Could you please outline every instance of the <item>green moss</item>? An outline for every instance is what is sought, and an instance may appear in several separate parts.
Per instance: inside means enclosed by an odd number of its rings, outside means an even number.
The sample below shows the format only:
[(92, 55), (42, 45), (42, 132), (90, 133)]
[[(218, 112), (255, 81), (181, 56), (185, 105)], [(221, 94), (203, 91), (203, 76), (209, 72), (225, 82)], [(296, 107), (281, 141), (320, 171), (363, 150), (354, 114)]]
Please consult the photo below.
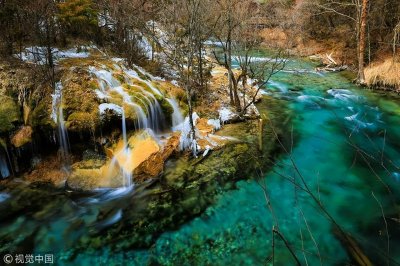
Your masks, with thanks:
[(99, 87), (97, 81), (92, 79), (87, 72), (81, 69), (76, 70), (67, 72), (63, 77), (62, 81), (64, 86), (62, 108), (64, 109), (64, 113), (67, 118), (66, 126), (69, 130), (76, 131), (93, 131), (100, 123), (100, 118), (98, 114), (98, 108), (99, 104), (94, 90)]
[(134, 85), (135, 85), (145, 90), (150, 93), (154, 93), (153, 92), (149, 86), (145, 83), (144, 82), (137, 79), (133, 79), (132, 81)]
[(0, 138), (0, 146), (4, 148), (5, 149), (7, 149), (6, 141), (4, 139)]
[(113, 73), (113, 77), (118, 80), (121, 84), (124, 84), (125, 82), (125, 78), (123, 74), (121, 73)]
[(5, 133), (10, 131), (15, 128), (14, 127), (14, 123), (19, 122), (20, 120), (20, 112), (18, 106), (15, 101), (11, 98), (3, 95), (0, 95), (0, 103), (1, 101), (0, 110), (0, 133)]
[(50, 115), (49, 110), (51, 103), (48, 99), (42, 99), (38, 104), (33, 110), (30, 115), (29, 121), (32, 126), (35, 127), (49, 126), (50, 127), (54, 126), (54, 122), (51, 119)]
[(97, 112), (88, 113), (84, 112), (75, 112), (70, 115), (67, 120), (66, 125), (67, 128), (72, 131), (79, 131), (84, 130), (89, 131), (93, 131), (98, 123), (99, 123), (99, 120)]
[(97, 81), (95, 80), (91, 80), (90, 82), (89, 80), (88, 86), (90, 89), (95, 90), (99, 88), (99, 85)]
[(172, 118), (173, 108), (170, 104), (166, 99), (162, 97), (158, 97), (157, 99), (159, 103), (164, 115), (166, 120), (168, 121), (172, 121)]

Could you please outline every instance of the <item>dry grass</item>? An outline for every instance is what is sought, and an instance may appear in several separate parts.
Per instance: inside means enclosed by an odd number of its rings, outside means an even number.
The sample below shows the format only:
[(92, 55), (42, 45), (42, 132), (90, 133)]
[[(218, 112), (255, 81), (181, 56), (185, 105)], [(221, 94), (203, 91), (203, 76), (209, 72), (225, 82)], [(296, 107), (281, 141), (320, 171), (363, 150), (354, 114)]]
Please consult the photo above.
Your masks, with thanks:
[(392, 89), (400, 92), (400, 62), (393, 62), (392, 58), (388, 58), (382, 62), (374, 63), (365, 69), (365, 76), (367, 85), (369, 86), (388, 89)]

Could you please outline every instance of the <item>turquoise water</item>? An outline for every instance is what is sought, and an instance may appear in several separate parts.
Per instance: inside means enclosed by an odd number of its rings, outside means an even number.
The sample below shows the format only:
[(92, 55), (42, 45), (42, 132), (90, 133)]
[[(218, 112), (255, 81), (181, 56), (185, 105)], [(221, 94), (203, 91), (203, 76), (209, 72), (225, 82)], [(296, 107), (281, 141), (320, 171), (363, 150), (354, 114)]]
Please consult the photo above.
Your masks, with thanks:
[[(289, 121), (294, 144), (285, 146), (288, 152), (280, 157), (271, 171), (260, 175), (260, 180), (238, 181), (236, 188), (219, 194), (217, 201), (206, 209), (202, 214), (172, 231), (163, 232), (153, 244), (140, 250), (117, 251), (107, 247), (81, 249), (72, 258), (68, 252), (77, 240), (81, 241), (111, 224), (123, 223), (126, 218), (126, 209), (133, 213), (139, 208), (135, 199), (141, 196), (131, 191), (106, 191), (92, 195), (73, 196), (55, 192), (45, 193), (28, 204), (30, 208), (21, 210), (24, 215), (7, 217), (7, 208), (14, 204), (19, 204), (29, 191), (3, 191), (0, 195), (0, 204), (2, 227), (0, 238), (3, 245), (2, 251), (8, 250), (6, 245), (17, 244), (36, 253), (53, 251), (59, 265), (88, 265), (92, 264), (115, 265), (272, 265), (272, 226), (274, 225), (285, 238), (298, 259), (305, 265), (344, 265), (352, 260), (334, 232), (332, 224), (308, 193), (295, 186), (304, 187), (299, 172), (310, 190), (344, 231), (351, 235), (371, 260), (378, 265), (385, 265), (389, 256), (393, 265), (400, 261), (400, 224), (396, 221), (399, 217), (400, 169), (400, 98), (395, 95), (385, 95), (355, 86), (338, 73), (315, 73), (313, 63), (292, 60), (288, 63), (286, 72), (282, 72), (273, 77), (264, 91), (268, 96), (276, 99), (294, 114)], [(275, 236), (274, 265), (296, 265), (293, 257), (283, 242)], [(268, 97), (260, 104), (261, 110), (268, 106)], [(103, 211), (105, 218), (100, 223), (95, 220)], [(266, 197), (263, 192), (261, 184), (266, 186)], [(389, 252), (387, 246), (387, 234), (389, 234)], [(381, 213), (385, 214), (387, 229)], [(265, 198), (270, 199), (270, 209)]]
[[(391, 218), (398, 218), (399, 182), (398, 166), (400, 162), (398, 141), (400, 101), (396, 95), (383, 95), (357, 87), (339, 74), (333, 73), (313, 73), (313, 64), (291, 61), (286, 68), (302, 70), (298, 73), (284, 72), (273, 77), (264, 93), (279, 99), (296, 114), (293, 120), (293, 146), (287, 148), (306, 183), (339, 225), (356, 240), (372, 261), (378, 264), (386, 263), (387, 247), (386, 229), (379, 204), (381, 204), (387, 220), (390, 239), (389, 252), (392, 264), (400, 260), (399, 232), (398, 225)], [(183, 226), (177, 231), (163, 233), (150, 253), (154, 260), (164, 264), (179, 265), (199, 264), (208, 265), (261, 265), (270, 264), (273, 219), (260, 185), (255, 181), (241, 181), (235, 190), (223, 194), (215, 205), (208, 208), (204, 214)], [(276, 162), (274, 169), (263, 178), (280, 231), (291, 245), (302, 264), (315, 265), (343, 265), (350, 261), (345, 249), (332, 231), (332, 223), (323, 215), (309, 195), (296, 188), (287, 178), (295, 177), (297, 183), (301, 183), (288, 154)], [(276, 240), (275, 265), (294, 265), (295, 261), (282, 241)], [(356, 152), (357, 148), (363, 149), (362, 156)]]

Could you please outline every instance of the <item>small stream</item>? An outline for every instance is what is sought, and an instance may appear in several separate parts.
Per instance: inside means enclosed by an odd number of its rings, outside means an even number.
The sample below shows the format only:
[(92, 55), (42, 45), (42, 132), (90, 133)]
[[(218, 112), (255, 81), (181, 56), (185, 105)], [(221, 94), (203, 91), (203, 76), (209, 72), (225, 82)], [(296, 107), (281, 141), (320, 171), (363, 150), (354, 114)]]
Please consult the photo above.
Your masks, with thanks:
[[(99, 191), (86, 195), (67, 196), (63, 193), (53, 192), (34, 197), (17, 216), (7, 216), (7, 207), (21, 202), (22, 194), (29, 196), (30, 190), (0, 191), (1, 232), (0, 241), (5, 251), (8, 245), (19, 243), (35, 253), (54, 253), (60, 265), (156, 265), (272, 265), (272, 236), (271, 231), (274, 221), (303, 265), (343, 265), (352, 262), (345, 247), (334, 232), (332, 224), (309, 195), (295, 185), (303, 186), (301, 177), (311, 191), (340, 226), (355, 239), (367, 256), (377, 265), (385, 265), (389, 258), (391, 266), (400, 263), (400, 229), (398, 204), (400, 199), (400, 96), (374, 92), (355, 86), (340, 73), (315, 73), (313, 63), (292, 59), (283, 71), (274, 76), (264, 91), (265, 99), (259, 105), (261, 111), (268, 110), (268, 99), (273, 98), (294, 114), (289, 120), (293, 144), (286, 147), (288, 154), (284, 154), (275, 162), (275, 166), (258, 181), (250, 180), (237, 182), (237, 188), (220, 194), (215, 204), (211, 205), (200, 216), (189, 221), (175, 230), (162, 233), (150, 248), (115, 252), (107, 247), (100, 247), (96, 250), (83, 249), (71, 259), (68, 254), (75, 241), (90, 238), (92, 231), (100, 231), (111, 224), (123, 222), (124, 210), (132, 204), (131, 212), (138, 209), (140, 194), (129, 188)], [(295, 261), (283, 241), (275, 238), (274, 259), (275, 265), (295, 265)], [(260, 183), (265, 183), (272, 211), (267, 207), (266, 199)], [(101, 222), (96, 221), (102, 207), (109, 209)], [(389, 235), (389, 249), (387, 243), (387, 235)]]

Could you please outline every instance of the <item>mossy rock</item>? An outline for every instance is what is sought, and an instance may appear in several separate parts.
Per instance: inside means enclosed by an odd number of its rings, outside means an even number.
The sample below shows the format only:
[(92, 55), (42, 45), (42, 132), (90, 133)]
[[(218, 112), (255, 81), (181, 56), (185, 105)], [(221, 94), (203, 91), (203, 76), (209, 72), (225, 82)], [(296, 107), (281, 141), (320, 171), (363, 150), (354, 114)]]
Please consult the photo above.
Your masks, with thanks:
[(159, 103), (163, 113), (166, 121), (170, 121), (170, 124), (172, 120), (173, 108), (167, 100), (163, 97), (158, 97), (158, 99), (157, 99)]
[(99, 117), (97, 112), (93, 113), (81, 112), (77, 112), (70, 114), (66, 123), (66, 126), (69, 130), (78, 132), (82, 130), (87, 131), (94, 131), (96, 127), (99, 123), (100, 122), (98, 117)]
[(55, 123), (54, 122), (51, 118), (50, 110), (51, 106), (51, 101), (48, 96), (48, 98), (42, 99), (30, 114), (29, 121), (30, 124), (34, 127), (55, 127)]
[(29, 143), (32, 142), (32, 135), (33, 131), (31, 127), (29, 126), (23, 126), (13, 135), (11, 139), (11, 143), (17, 148), (24, 146), (24, 145)]
[(99, 103), (95, 91), (98, 87), (97, 82), (90, 77), (88, 72), (82, 69), (75, 69), (77, 70), (67, 72), (62, 79), (63, 87), (63, 98), (62, 107), (66, 116), (66, 127), (70, 130), (78, 132), (93, 131), (100, 123), (100, 118), (98, 112)]
[(113, 77), (117, 80), (122, 84), (126, 82), (125, 77), (122, 73), (113, 73)]
[(140, 78), (144, 80), (150, 80), (151, 78), (151, 77), (141, 72), (138, 68), (134, 67), (133, 68), (137, 73)]
[(20, 113), (19, 108), (16, 102), (10, 97), (2, 95), (0, 95), (0, 103), (1, 101), (0, 110), (0, 133), (5, 133), (10, 131), (14, 129), (16, 122), (17, 124), (20, 120)]

